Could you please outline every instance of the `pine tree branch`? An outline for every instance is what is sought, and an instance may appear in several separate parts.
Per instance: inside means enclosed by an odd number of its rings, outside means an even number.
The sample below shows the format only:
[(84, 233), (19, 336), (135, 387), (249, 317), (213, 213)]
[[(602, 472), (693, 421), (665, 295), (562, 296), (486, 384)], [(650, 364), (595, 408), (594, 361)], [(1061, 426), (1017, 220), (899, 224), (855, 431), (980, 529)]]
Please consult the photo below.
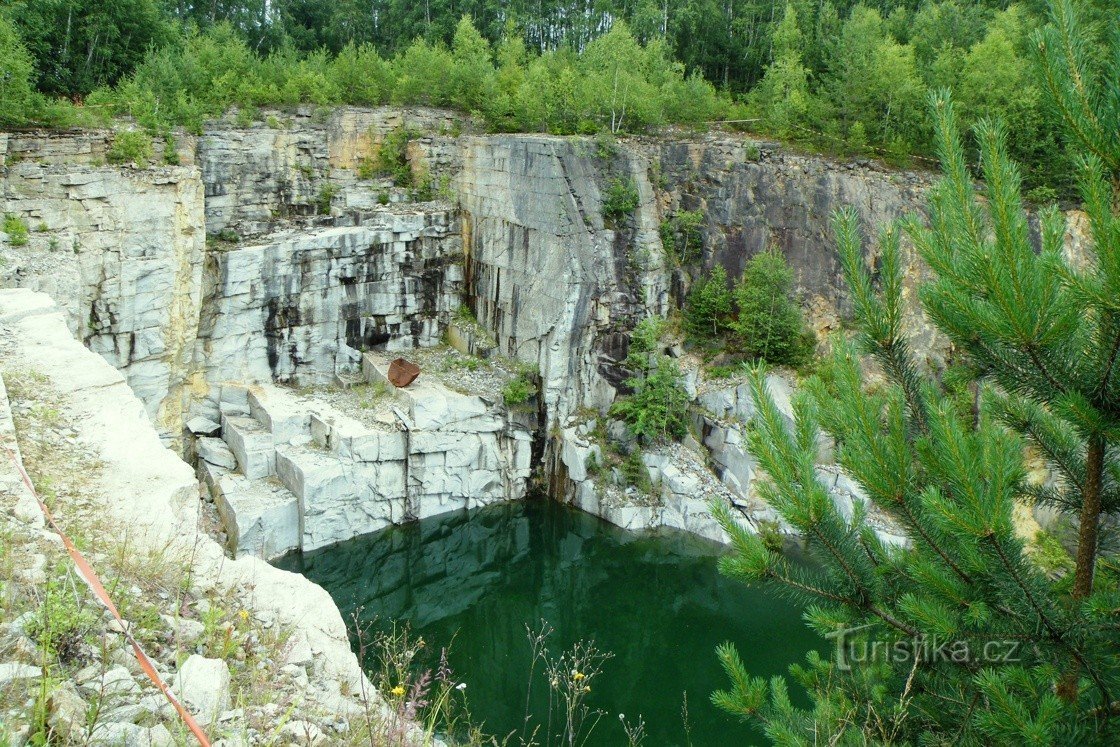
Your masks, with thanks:
[(1104, 371), (1100, 381), (1093, 393), (1093, 399), (1096, 400), (1100, 399), (1107, 389), (1115, 364), (1120, 353), (1120, 330), (1119, 328), (1114, 336), (1113, 341)]
[(1062, 394), (1067, 394), (1067, 388), (1053, 377), (1043, 362), (1039, 357), (1037, 347), (1033, 341), (1024, 345), (1024, 349), (1039, 372), (1050, 385), (1057, 391)]
[(1092, 591), (1098, 546), (1098, 541), (1105, 448), (1104, 440), (1100, 435), (1090, 437), (1086, 453), (1086, 474), (1085, 485), (1082, 495), (1083, 502), (1080, 517), (1079, 534), (1074, 583), (1072, 593), (1073, 599), (1082, 599), (1090, 595)]
[(858, 606), (854, 601), (846, 597), (832, 593), (805, 583), (798, 581), (787, 575), (784, 575), (773, 569), (769, 569), (764, 573), (772, 579), (809, 594), (823, 598), (843, 605)]
[(972, 578), (955, 563), (941, 547), (929, 535), (924, 528), (922, 523), (918, 521), (904, 500), (900, 498), (899, 503), (905, 513), (910, 526), (914, 528), (922, 538), (930, 547), (957, 575), (964, 582), (971, 585), (973, 582)]
[(1108, 688), (1094, 668), (1090, 666), (1087, 660), (1077, 647), (1069, 642), (1067, 635), (1052, 622), (1005, 553), (994, 532), (984, 536), (994, 548), (1001, 562), (1023, 594), (1054, 642), (1058, 643), (1072, 655), (1080, 667), (1087, 672), (1102, 695), (1102, 700), (1106, 703), (1111, 700)]

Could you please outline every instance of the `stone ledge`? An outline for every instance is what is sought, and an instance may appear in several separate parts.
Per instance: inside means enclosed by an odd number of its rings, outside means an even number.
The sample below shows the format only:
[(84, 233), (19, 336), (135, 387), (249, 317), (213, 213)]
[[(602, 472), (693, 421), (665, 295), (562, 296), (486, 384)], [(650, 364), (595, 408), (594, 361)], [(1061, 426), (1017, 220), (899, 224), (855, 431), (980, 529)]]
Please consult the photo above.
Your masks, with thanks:
[(198, 591), (238, 599), (243, 608), (265, 612), (306, 640), (316, 655), (310, 671), (313, 687), (303, 693), (312, 704), (344, 717), (358, 712), (359, 705), (350, 693), (375, 692), (352, 653), (342, 617), (326, 591), (301, 576), (279, 570), (254, 557), (230, 560), (214, 540), (197, 530), (199, 514), (198, 483), (191, 468), (162, 444), (139, 401), (112, 366), (71, 337), (61, 311), (28, 315), (27, 309), (43, 306), (45, 296), (25, 290), (0, 290), (0, 334), (11, 346), (4, 365), (45, 375), (54, 389), (64, 394), (58, 403), (79, 427), (78, 441), (91, 447), (104, 468), (95, 476), (90, 495), (100, 497), (105, 517), (129, 528), (129, 542), (138, 548), (190, 559), (192, 581)]

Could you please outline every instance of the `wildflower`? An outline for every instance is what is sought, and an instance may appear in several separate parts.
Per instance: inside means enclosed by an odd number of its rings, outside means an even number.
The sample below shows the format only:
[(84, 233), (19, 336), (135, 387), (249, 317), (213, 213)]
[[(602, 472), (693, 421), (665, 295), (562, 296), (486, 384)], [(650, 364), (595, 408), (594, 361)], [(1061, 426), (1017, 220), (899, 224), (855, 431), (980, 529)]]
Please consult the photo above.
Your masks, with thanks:
[(573, 669), (572, 677), (574, 681), (578, 682), (585, 679), (586, 675), (584, 673), (574, 670)]
[(583, 688), (583, 692), (585, 693), (589, 693), (591, 690), (590, 686), (584, 686)]
[(243, 621), (247, 621), (249, 617), (249, 613), (246, 609), (241, 609), (238, 614), (239, 618)]
[(395, 697), (402, 697), (406, 694), (406, 689), (401, 685), (397, 685), (391, 689), (390, 693)]
[(462, 682), (457, 685), (456, 685), (455, 689), (460, 691), (465, 690), (467, 686), (467, 682)]

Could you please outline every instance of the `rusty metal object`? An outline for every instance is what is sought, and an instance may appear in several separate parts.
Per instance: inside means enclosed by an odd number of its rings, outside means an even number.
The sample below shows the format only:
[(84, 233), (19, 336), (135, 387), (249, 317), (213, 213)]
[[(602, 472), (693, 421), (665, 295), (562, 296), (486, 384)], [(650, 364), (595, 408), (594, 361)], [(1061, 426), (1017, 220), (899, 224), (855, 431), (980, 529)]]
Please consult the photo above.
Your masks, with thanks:
[(421, 370), (418, 365), (403, 358), (397, 358), (390, 363), (388, 371), (388, 379), (395, 386), (399, 388), (404, 388), (411, 384), (419, 375)]

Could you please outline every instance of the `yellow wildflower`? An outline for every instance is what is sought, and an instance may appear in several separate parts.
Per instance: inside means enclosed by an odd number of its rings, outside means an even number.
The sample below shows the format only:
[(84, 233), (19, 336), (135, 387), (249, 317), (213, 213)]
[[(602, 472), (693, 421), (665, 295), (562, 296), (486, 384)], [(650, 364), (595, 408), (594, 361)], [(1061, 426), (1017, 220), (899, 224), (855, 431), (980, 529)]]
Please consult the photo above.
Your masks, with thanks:
[(241, 609), (238, 614), (241, 620), (244, 621), (248, 620), (249, 616), (249, 612), (245, 609)]
[(393, 696), (398, 697), (403, 697), (406, 691), (404, 687), (400, 685), (397, 685), (390, 691)]
[(581, 673), (583, 672), (574, 671), (572, 677), (574, 681), (578, 682), (585, 679), (585, 674)]

